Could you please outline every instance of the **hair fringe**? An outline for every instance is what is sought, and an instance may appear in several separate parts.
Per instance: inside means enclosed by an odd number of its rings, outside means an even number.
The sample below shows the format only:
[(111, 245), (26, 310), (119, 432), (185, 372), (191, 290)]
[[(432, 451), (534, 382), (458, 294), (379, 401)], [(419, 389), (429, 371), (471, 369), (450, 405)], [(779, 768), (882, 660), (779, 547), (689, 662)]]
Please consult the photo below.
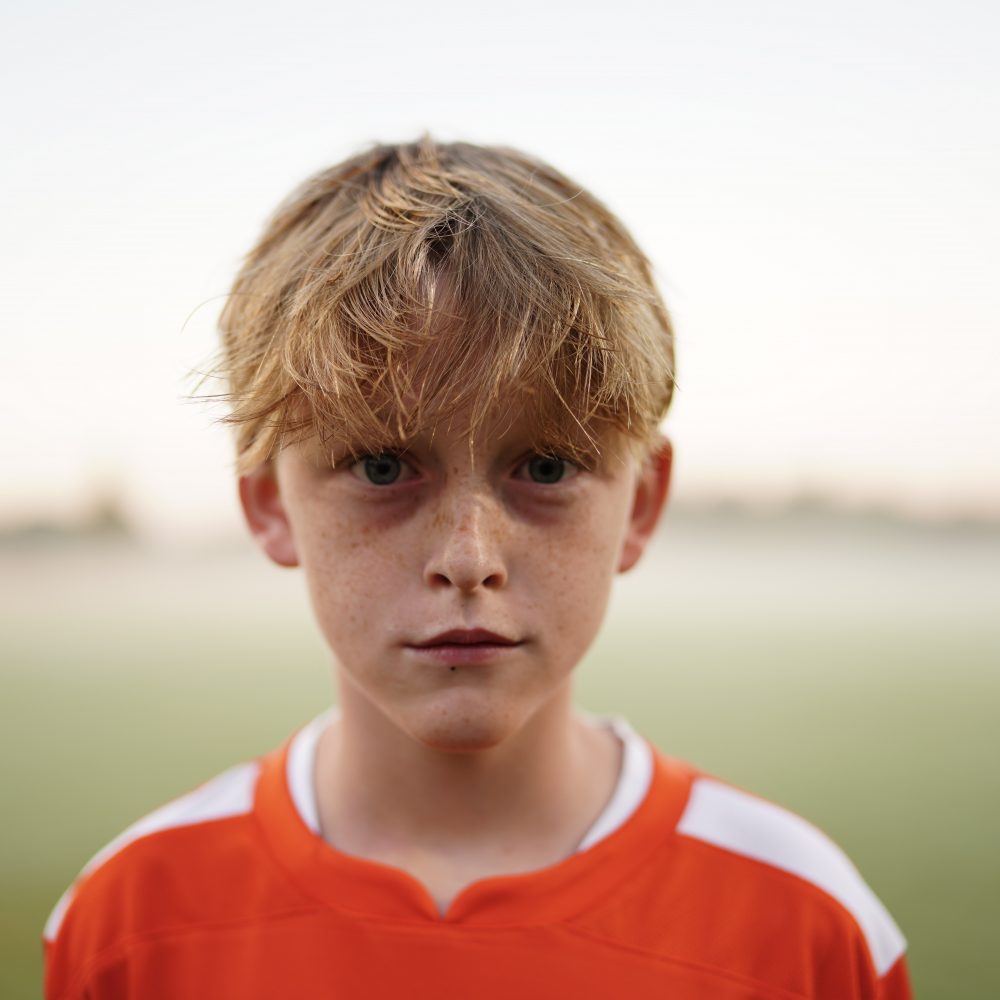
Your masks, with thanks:
[(614, 429), (640, 445), (650, 443), (671, 401), (674, 384), (673, 332), (646, 259), (619, 221), (598, 201), (545, 164), (513, 150), (458, 143), (442, 145), (425, 136), (413, 144), (376, 147), (307, 180), (281, 204), (245, 260), (220, 316), (221, 348), (218, 360), (208, 376), (225, 379), (240, 473), (267, 461), (292, 442), (310, 434), (342, 442), (358, 453), (405, 442), (419, 431), (466, 412), (470, 439), (486, 420), (528, 412), (541, 445), (572, 458), (596, 450), (605, 431)]

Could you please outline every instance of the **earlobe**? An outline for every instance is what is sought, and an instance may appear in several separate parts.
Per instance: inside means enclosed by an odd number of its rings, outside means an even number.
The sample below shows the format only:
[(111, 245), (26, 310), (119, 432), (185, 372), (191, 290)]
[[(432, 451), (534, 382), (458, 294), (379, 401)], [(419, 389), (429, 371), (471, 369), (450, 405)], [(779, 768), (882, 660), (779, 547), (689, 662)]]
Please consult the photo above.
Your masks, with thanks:
[(287, 567), (299, 566), (299, 561), (290, 522), (282, 501), (280, 489), (273, 462), (268, 462), (240, 478), (238, 484), (240, 501), (244, 516), (252, 536), (268, 557), (280, 566)]
[(655, 530), (666, 504), (672, 471), (672, 446), (668, 439), (662, 438), (643, 464), (636, 481), (633, 504), (618, 566), (618, 572), (627, 572), (637, 563)]

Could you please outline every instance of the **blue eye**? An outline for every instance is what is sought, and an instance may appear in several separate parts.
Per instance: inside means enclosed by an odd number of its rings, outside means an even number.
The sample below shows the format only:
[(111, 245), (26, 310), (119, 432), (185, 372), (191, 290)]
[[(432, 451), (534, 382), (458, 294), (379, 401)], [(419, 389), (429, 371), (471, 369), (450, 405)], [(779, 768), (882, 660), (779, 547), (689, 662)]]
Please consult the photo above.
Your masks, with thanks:
[(527, 467), (530, 478), (535, 482), (545, 484), (553, 484), (562, 480), (568, 471), (569, 464), (566, 460), (553, 456), (540, 456), (532, 457), (527, 463)]
[(364, 472), (369, 482), (376, 485), (389, 485), (397, 481), (402, 472), (402, 462), (398, 457), (390, 454), (381, 454), (374, 456), (366, 456), (362, 461)]

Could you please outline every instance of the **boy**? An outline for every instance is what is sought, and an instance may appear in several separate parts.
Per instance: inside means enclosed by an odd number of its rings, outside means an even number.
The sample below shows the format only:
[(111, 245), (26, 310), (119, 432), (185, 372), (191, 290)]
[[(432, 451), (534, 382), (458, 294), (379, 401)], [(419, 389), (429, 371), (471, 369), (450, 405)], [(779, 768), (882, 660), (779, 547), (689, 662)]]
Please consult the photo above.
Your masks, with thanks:
[(672, 332), (645, 258), (604, 206), (546, 165), (512, 151), (424, 141), (377, 148), (310, 179), (280, 208), (239, 275), (220, 322), (237, 440), (240, 499), (251, 533), (274, 563), (303, 568), (320, 628), (334, 655), (340, 708), (305, 727), (279, 752), (237, 767), (139, 822), (93, 860), (46, 926), (47, 995), (55, 998), (470, 997), (889, 998), (909, 997), (903, 938), (889, 916), (840, 851), (803, 820), (651, 749), (624, 721), (585, 719), (571, 707), (571, 673), (601, 625), (613, 576), (634, 566), (653, 532), (667, 497), (672, 450), (657, 431), (674, 387)]

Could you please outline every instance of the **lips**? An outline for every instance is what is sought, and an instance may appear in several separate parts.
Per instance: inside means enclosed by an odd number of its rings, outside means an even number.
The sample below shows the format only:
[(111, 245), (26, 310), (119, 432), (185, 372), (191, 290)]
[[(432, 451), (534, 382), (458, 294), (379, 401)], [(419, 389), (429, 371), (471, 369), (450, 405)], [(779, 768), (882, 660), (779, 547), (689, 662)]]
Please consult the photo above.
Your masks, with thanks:
[(476, 628), (474, 629), (453, 629), (438, 634), (426, 640), (414, 643), (413, 647), (424, 649), (445, 646), (476, 646), (480, 645), (503, 646), (514, 646), (519, 645), (518, 641), (485, 629)]
[(486, 629), (476, 628), (472, 629), (454, 629), (443, 632), (409, 646), (411, 654), (419, 660), (429, 664), (447, 665), (451, 670), (457, 670), (459, 666), (468, 666), (492, 664), (497, 665), (516, 655), (523, 642)]

